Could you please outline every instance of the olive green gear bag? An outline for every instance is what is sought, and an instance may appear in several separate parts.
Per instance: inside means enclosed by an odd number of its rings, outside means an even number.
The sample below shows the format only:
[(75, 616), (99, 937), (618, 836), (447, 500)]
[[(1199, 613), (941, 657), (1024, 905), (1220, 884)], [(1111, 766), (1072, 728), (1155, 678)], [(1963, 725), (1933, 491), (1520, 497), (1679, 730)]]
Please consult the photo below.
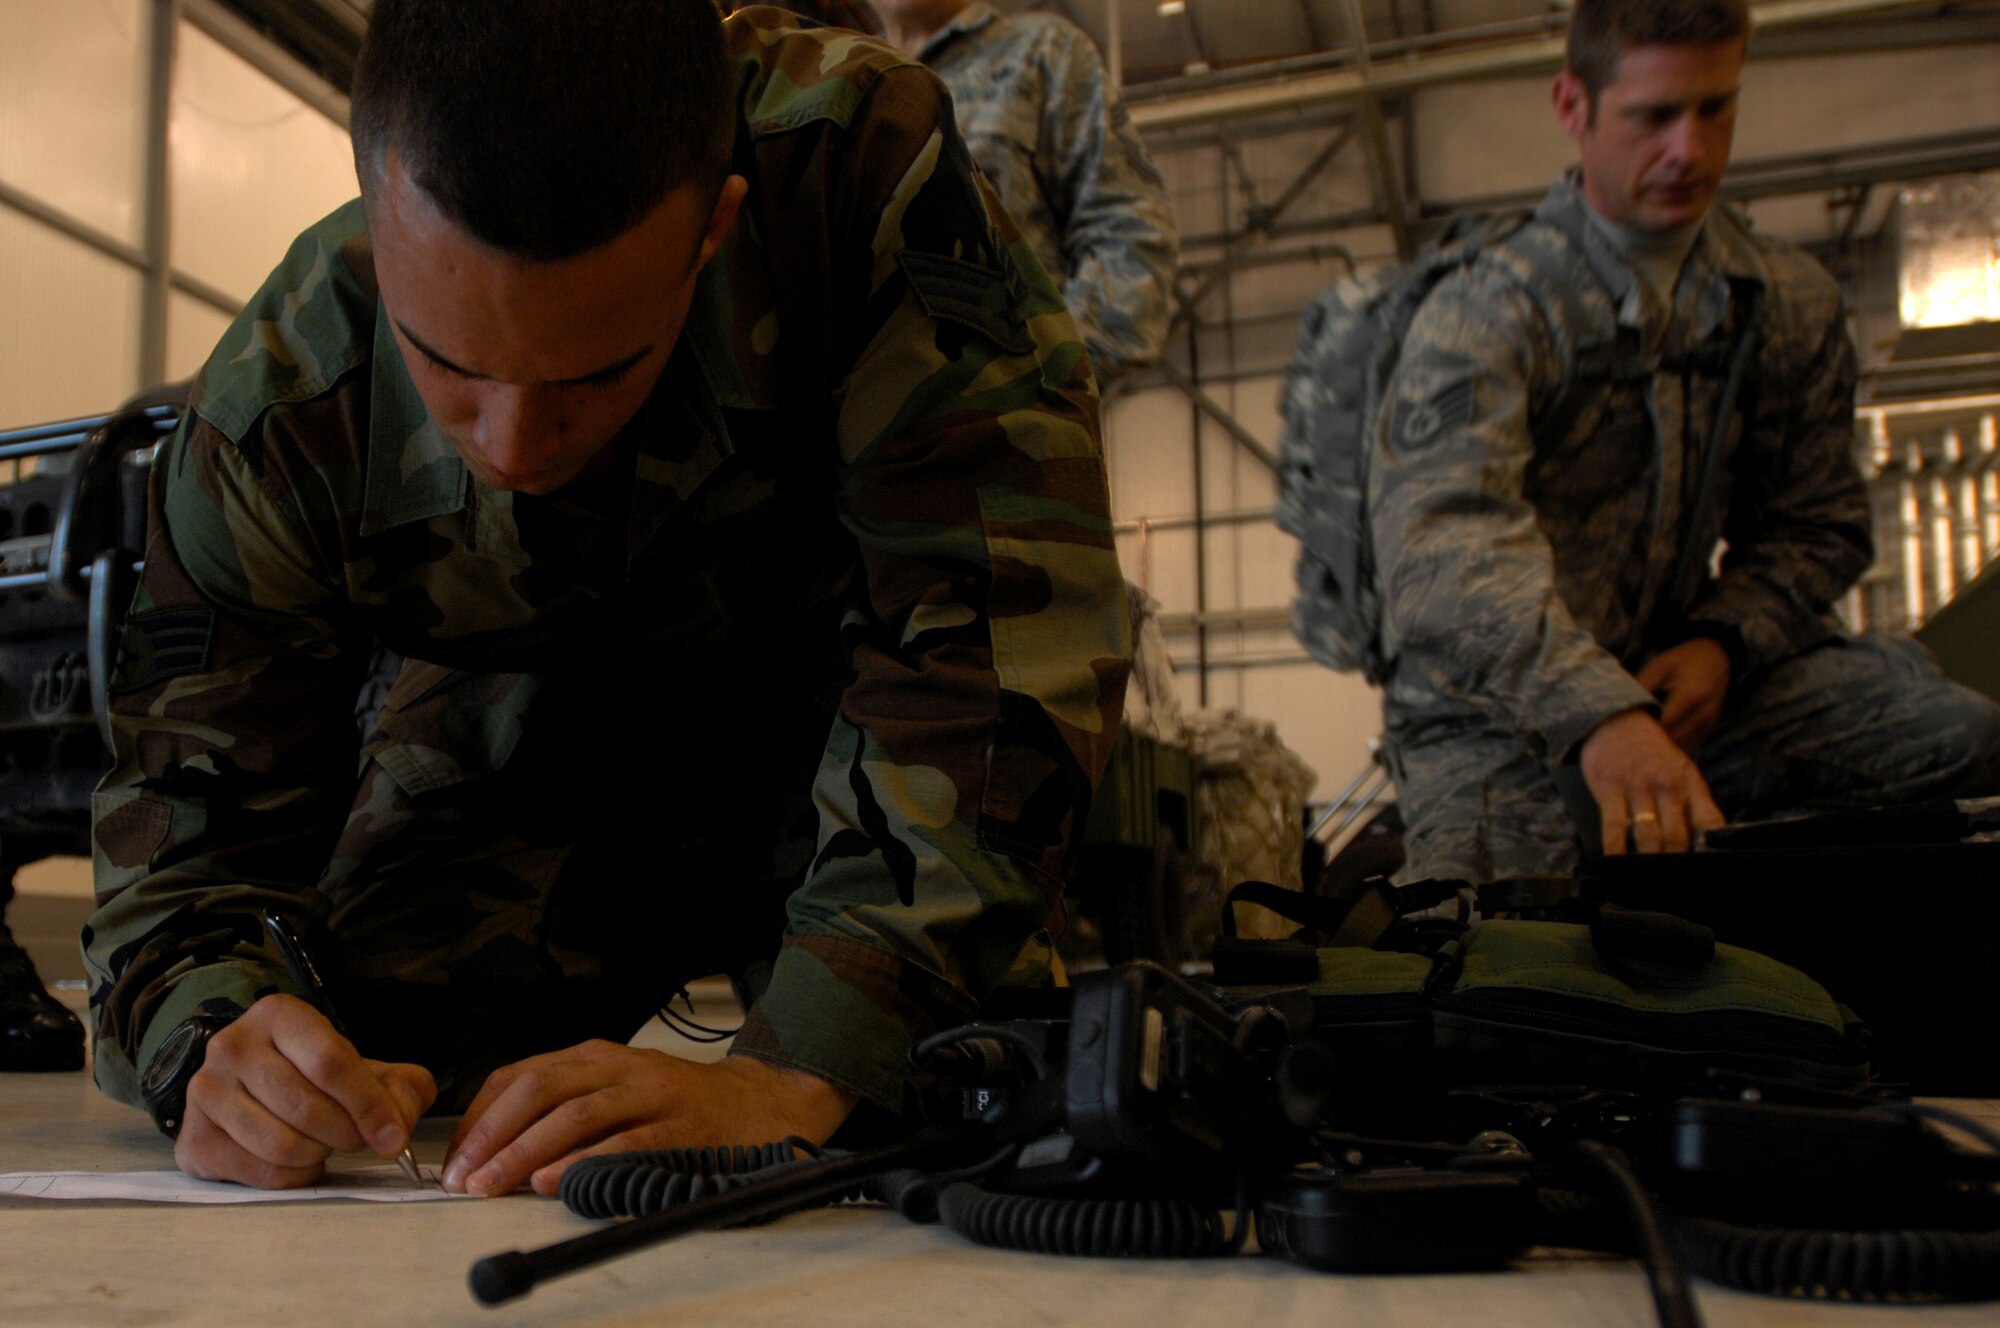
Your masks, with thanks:
[(1382, 941), (1412, 949), (1335, 945), (1311, 950), (1312, 975), (1300, 971), (1305, 946), (1294, 942), (1237, 942), (1218, 961), (1216, 982), (1238, 991), (1302, 985), (1310, 995), (1315, 1036), (1338, 1054), (1348, 1074), (1462, 1086), (1555, 1085), (1654, 1090), (1703, 1085), (1714, 1072), (1836, 1090), (1860, 1088), (1871, 1079), (1866, 1027), (1810, 976), (1763, 954), (1716, 942), (1706, 929), (1670, 916), (1604, 906), (1586, 923), (1502, 919), (1390, 930)]

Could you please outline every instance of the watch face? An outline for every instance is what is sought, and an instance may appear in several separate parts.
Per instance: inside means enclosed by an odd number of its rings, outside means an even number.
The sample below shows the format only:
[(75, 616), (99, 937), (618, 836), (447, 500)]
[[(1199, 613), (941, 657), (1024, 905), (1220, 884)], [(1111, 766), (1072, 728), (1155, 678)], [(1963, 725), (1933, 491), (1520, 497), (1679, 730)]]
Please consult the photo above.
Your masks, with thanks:
[(159, 1128), (171, 1138), (176, 1137), (180, 1128), (188, 1084), (202, 1064), (208, 1041), (219, 1026), (215, 1021), (197, 1015), (179, 1025), (169, 1033), (149, 1063), (141, 1079), (140, 1092)]
[(141, 1081), (142, 1094), (150, 1096), (178, 1080), (184, 1081), (192, 1076), (193, 1068), (181, 1074), (196, 1047), (205, 1048), (207, 1029), (199, 1023), (184, 1022), (169, 1033), (150, 1062)]

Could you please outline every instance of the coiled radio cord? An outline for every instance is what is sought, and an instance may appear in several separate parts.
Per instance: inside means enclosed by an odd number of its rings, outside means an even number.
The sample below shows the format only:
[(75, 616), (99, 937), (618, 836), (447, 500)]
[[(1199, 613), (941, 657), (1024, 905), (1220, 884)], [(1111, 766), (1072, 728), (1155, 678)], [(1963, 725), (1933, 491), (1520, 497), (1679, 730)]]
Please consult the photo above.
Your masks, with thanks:
[[(575, 1214), (590, 1219), (641, 1218), (736, 1188), (753, 1179), (763, 1179), (812, 1166), (828, 1155), (803, 1139), (795, 1137), (773, 1143), (716, 1148), (649, 1150), (603, 1155), (580, 1160), (564, 1171), (557, 1190), (563, 1203)], [(839, 1202), (843, 1195), (813, 1203)]]

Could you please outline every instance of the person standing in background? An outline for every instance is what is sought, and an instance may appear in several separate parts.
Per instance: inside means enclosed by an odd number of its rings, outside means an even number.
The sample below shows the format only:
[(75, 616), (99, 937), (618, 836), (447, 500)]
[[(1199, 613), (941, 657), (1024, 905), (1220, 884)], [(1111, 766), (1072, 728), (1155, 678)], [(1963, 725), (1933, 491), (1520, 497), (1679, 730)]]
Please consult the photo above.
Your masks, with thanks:
[(970, 150), (1058, 285), (1079, 326), (1099, 378), (1106, 382), (1158, 360), (1170, 326), (1177, 241), (1163, 181), (1148, 156), (1093, 44), (1079, 28), (1058, 16), (1041, 13), (1001, 14), (982, 0), (878, 0), (888, 40), (932, 69), (951, 91), (957, 122)]

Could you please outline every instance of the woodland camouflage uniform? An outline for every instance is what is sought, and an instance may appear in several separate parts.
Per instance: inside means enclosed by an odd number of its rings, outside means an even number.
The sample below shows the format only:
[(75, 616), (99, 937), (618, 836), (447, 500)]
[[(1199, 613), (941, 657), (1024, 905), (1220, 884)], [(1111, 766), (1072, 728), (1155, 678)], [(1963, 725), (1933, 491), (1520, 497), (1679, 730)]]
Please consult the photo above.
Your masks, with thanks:
[[(427, 1064), (441, 1082), (440, 1111), (461, 1107), (494, 1065), (594, 1035), (625, 1039), (691, 976), (767, 964), (769, 982), (733, 1050), (810, 1071), (891, 1109), (905, 1104), (911, 1039), (963, 1020), (1010, 968), (1046, 961), (1046, 925), (1119, 719), (1127, 669), (1127, 626), (1096, 434), (1097, 392), (1074, 324), (1029, 246), (979, 183), (934, 77), (883, 47), (832, 30), (801, 34), (765, 9), (725, 21), (742, 110), (734, 164), (751, 188), (733, 236), (700, 277), (694, 308), (657, 389), (620, 438), (630, 469), (541, 498), (482, 487), (425, 415), (376, 297), (369, 235), (357, 201), (309, 229), (223, 340), (197, 384), (192, 413), (155, 464), (150, 545), (115, 681), (116, 764), (96, 802), (97, 911), (86, 934), (101, 1086), (126, 1102), (161, 1037), (195, 1011), (233, 1012), (289, 984), (256, 925), (260, 906), (324, 928), (334, 993), (364, 1055)], [(410, 660), (358, 750), (352, 702), (377, 639)]]
[[(1483, 881), (1573, 868), (1578, 835), (1551, 778), (1599, 723), (1629, 708), (1658, 708), (1633, 675), (1653, 653), (1696, 635), (1721, 641), (1735, 666), (1728, 710), (1696, 757), (1727, 815), (1757, 815), (1812, 804), (1864, 804), (1987, 789), (2000, 781), (2000, 717), (1987, 701), (1945, 682), (1912, 643), (1845, 636), (1830, 607), (1871, 563), (1868, 496), (1854, 457), (1855, 361), (1834, 279), (1798, 248), (1753, 234), (1727, 206), (1712, 209), (1682, 272), (1672, 310), (1662, 308), (1596, 225), (1574, 174), (1555, 185), (1533, 223), (1438, 284), (1411, 323), (1385, 396), (1369, 471), (1368, 503), (1383, 611), (1387, 748), (1409, 834), (1405, 876)], [(1689, 531), (1713, 423), (1753, 288), (1758, 329), (1701, 530)], [(1717, 575), (1698, 557), (1680, 586), (1666, 584), (1687, 541), (1700, 550), (1727, 544)], [(1537, 288), (1561, 272), (1568, 292)]]
[(1062, 17), (1042, 13), (1000, 14), (982, 0), (975, 0), (928, 40), (919, 55), (951, 90), (955, 114), (972, 154), (1059, 285), (1100, 374), (1106, 377), (1157, 361), (1168, 332), (1178, 243), (1164, 187), (1089, 36)]

